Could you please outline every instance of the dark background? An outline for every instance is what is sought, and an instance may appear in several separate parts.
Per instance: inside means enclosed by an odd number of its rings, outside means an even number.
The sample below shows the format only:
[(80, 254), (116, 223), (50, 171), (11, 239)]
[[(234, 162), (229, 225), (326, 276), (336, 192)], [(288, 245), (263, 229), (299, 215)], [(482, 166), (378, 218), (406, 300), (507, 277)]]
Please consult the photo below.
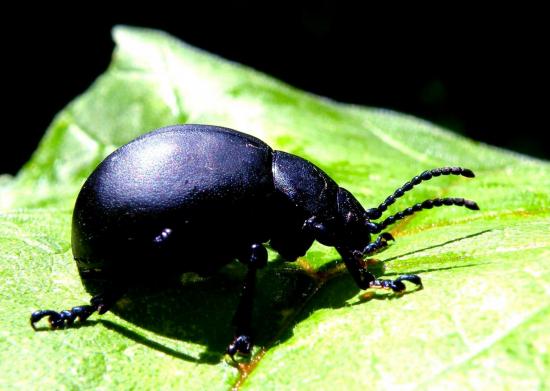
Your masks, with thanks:
[(550, 158), (550, 148), (545, 140), (549, 127), (543, 116), (547, 105), (548, 35), (543, 10), (504, 8), (483, 10), (458, 8), (440, 9), (379, 9), (344, 5), (340, 2), (322, 1), (284, 6), (279, 4), (268, 6), (246, 1), (238, 1), (190, 6), (186, 3), (120, 11), (96, 8), (74, 12), (33, 9), (35, 17), (30, 17), (25, 9), (5, 14), (1, 32), (3, 37), (3, 93), (7, 101), (0, 153), (0, 173), (15, 173), (29, 157), (55, 114), (76, 96), (84, 91), (108, 66), (113, 48), (110, 31), (114, 24), (126, 24), (163, 29), (191, 44), (262, 71), (299, 88), (340, 101), (387, 108), (419, 116), (478, 140), (539, 157)]

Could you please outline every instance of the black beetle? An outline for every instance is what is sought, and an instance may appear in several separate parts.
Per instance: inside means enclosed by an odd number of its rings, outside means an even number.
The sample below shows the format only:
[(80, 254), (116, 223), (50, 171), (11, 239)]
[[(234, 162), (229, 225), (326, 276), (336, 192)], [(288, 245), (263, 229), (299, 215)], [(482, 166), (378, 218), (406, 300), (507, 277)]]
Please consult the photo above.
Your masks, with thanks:
[(365, 210), (350, 192), (340, 187), (323, 171), (303, 158), (280, 151), (274, 151), (258, 138), (226, 128), (204, 125), (182, 125), (162, 128), (144, 135), (116, 150), (99, 165), (83, 185), (76, 202), (72, 225), (72, 250), (83, 284), (93, 296), (90, 304), (59, 312), (44, 309), (34, 312), (30, 319), (32, 325), (47, 316), (52, 329), (72, 324), (76, 318), (83, 322), (95, 311), (103, 315), (124, 293), (128, 287), (162, 281), (190, 271), (207, 276), (236, 258), (248, 267), (235, 319), (236, 333), (226, 352), (231, 356), (249, 353), (252, 346), (250, 326), (256, 271), (267, 264), (266, 242), (287, 261), (294, 261), (305, 254), (315, 240), (324, 245), (335, 247), (359, 288), (380, 287), (399, 292), (405, 289), (404, 280), (421, 286), (421, 279), (415, 275), (405, 275), (393, 280), (377, 280), (366, 268), (365, 256), (383, 249), (393, 237), (388, 233), (382, 233), (372, 242), (370, 234), (378, 234), (389, 225), (420, 210), (449, 205), (464, 206), (473, 210), (479, 209), (475, 202), (461, 198), (437, 198), (419, 203), (377, 223), (388, 206), (419, 183), (440, 175), (458, 175), (474, 177), (472, 170), (456, 167), (444, 167), (423, 172), (398, 189), (376, 208)]

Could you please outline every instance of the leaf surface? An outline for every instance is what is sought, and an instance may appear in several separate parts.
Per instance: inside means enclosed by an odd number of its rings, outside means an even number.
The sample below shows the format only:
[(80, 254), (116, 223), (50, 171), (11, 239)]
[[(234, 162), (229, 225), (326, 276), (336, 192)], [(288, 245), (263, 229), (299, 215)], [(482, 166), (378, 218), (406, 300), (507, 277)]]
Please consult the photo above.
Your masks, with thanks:
[[(342, 104), (304, 93), (248, 68), (224, 60), (191, 47), (161, 32), (119, 26), (113, 32), (117, 45), (111, 66), (90, 88), (58, 114), (30, 161), (15, 178), (0, 177), (0, 316), (4, 323), (0, 334), (1, 388), (134, 389), (323, 389), (339, 387), (359, 390), (393, 386), (405, 389), (459, 389), (548, 388), (550, 336), (550, 164), (467, 140), (419, 119), (388, 111)], [(378, 256), (373, 270), (390, 278), (405, 273), (419, 273), (426, 289), (397, 296), (383, 292), (360, 292), (340, 263), (335, 251), (317, 244), (295, 264), (283, 263), (271, 252), (269, 266), (260, 273), (255, 314), (257, 345), (250, 364), (237, 369), (224, 360), (223, 353), (232, 336), (231, 319), (237, 304), (242, 268), (234, 265), (208, 280), (188, 278), (182, 285), (159, 292), (131, 291), (111, 313), (94, 317), (86, 324), (66, 330), (33, 332), (28, 323), (29, 313), (38, 308), (66, 309), (90, 300), (82, 287), (70, 252), (70, 222), (73, 203), (83, 181), (108, 153), (146, 131), (166, 125), (185, 122), (218, 124), (251, 133), (279, 149), (299, 155), (318, 165), (368, 207), (374, 207), (399, 186), (423, 170), (446, 165), (466, 166), (476, 171), (477, 178), (443, 177), (424, 183), (389, 209), (392, 213), (430, 197), (455, 196), (477, 200), (482, 210), (474, 213), (463, 208), (446, 208), (420, 213), (390, 228), (397, 242)]]

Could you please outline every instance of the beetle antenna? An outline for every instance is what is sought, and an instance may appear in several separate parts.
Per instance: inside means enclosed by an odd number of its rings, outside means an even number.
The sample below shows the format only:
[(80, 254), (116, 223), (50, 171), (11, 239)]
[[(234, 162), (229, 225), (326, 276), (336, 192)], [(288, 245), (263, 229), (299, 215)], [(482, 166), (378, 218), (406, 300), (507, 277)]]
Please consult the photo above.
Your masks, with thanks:
[(414, 187), (424, 181), (427, 181), (435, 177), (442, 175), (460, 175), (469, 178), (475, 177), (475, 174), (470, 169), (459, 167), (443, 167), (425, 171), (416, 176), (399, 188), (391, 195), (387, 197), (385, 201), (375, 208), (368, 209), (366, 212), (366, 217), (370, 220), (375, 220), (381, 218), (382, 214), (387, 210), (387, 208), (395, 202), (397, 198), (402, 197), (404, 193), (409, 191)]
[(380, 223), (376, 223), (368, 222), (369, 230), (372, 233), (378, 233), (385, 229), (388, 226), (408, 216), (425, 209), (430, 209), (434, 207), (449, 206), (453, 205), (458, 206), (463, 206), (471, 210), (479, 210), (479, 206), (473, 201), (462, 198), (437, 198), (424, 201), (397, 213), (387, 218)]

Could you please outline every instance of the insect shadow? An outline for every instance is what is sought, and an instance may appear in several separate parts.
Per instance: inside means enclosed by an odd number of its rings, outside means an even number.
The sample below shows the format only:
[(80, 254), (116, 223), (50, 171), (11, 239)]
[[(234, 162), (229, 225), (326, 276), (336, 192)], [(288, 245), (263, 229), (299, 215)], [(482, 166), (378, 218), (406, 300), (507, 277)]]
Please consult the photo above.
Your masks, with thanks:
[[(111, 330), (148, 347), (183, 360), (215, 365), (222, 361), (227, 345), (233, 337), (232, 320), (239, 301), (241, 282), (246, 271), (240, 263), (232, 263), (213, 276), (206, 278), (184, 276), (182, 284), (162, 288), (134, 289), (128, 292), (111, 311), (122, 319), (160, 336), (204, 346), (205, 351), (195, 356), (180, 351), (108, 320), (89, 321), (90, 324), (99, 323)], [(293, 264), (275, 261), (260, 271), (258, 277), (253, 318), (255, 343), (261, 347), (284, 342), (293, 335), (293, 327), (317, 310), (325, 308), (340, 308), (344, 306), (363, 304), (371, 299), (399, 299), (403, 294), (397, 295), (389, 292), (381, 294), (362, 296), (350, 303), (360, 291), (349, 274), (344, 271), (327, 281), (322, 281), (308, 274)], [(417, 249), (415, 253), (480, 235), (489, 231), (482, 232), (458, 238), (433, 246)], [(465, 264), (425, 270), (410, 270), (414, 273), (474, 266)], [(373, 272), (379, 275), (383, 273), (383, 267)], [(337, 265), (341, 260), (335, 260), (328, 265)], [(411, 253), (407, 253), (390, 258), (392, 260)], [(404, 294), (415, 293), (414, 288)]]
[[(232, 320), (239, 302), (240, 291), (246, 268), (238, 263), (233, 263), (216, 274), (207, 278), (201, 278), (187, 274), (183, 276), (183, 284), (152, 288), (138, 288), (130, 290), (110, 311), (130, 323), (160, 336), (201, 345), (206, 349), (201, 354), (194, 356), (169, 348), (162, 342), (150, 338), (110, 321), (99, 320), (104, 326), (137, 342), (175, 357), (189, 361), (211, 364), (217, 364), (223, 357), (228, 344), (233, 338), (233, 328)], [(295, 266), (288, 264), (270, 264), (258, 273), (253, 319), (255, 343), (259, 346), (264, 346), (271, 341), (292, 310), (314, 289), (316, 281)]]

